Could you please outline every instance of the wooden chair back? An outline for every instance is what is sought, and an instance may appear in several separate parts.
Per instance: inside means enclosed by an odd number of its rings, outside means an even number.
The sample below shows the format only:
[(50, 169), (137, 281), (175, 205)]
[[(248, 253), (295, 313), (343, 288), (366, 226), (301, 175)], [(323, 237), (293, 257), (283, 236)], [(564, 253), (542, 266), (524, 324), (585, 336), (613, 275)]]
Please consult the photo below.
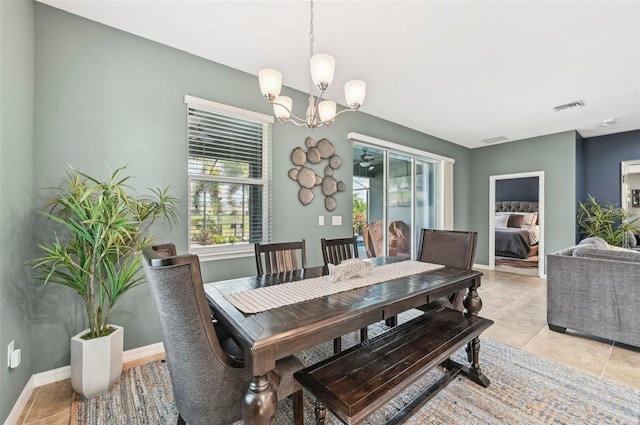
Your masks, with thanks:
[(431, 229), (422, 229), (422, 241), (418, 258), (419, 261), (445, 265), (446, 266), (470, 269), (473, 267), (477, 242), (477, 232), (470, 231), (437, 230)]
[(255, 243), (255, 256), (258, 275), (272, 274), (292, 271), (306, 268), (306, 260), (305, 239), (300, 241), (268, 244)]
[(354, 236), (349, 238), (328, 239), (322, 238), (321, 240), (321, 244), (324, 263), (325, 266), (329, 264), (340, 264), (342, 261), (353, 258), (359, 258), (359, 255), (356, 241)]

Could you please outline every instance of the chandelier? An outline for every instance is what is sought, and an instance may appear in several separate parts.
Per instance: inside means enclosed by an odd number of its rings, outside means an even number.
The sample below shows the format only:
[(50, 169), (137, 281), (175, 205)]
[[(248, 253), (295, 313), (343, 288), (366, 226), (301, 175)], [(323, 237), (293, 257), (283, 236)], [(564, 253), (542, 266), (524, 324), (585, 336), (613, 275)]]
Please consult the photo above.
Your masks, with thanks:
[[(290, 97), (280, 95), (282, 84), (282, 74), (274, 69), (264, 69), (259, 72), (259, 84), (261, 92), (267, 101), (273, 105), (274, 113), (281, 123), (291, 122), (298, 126), (314, 129), (324, 125), (329, 126), (337, 116), (345, 112), (357, 111), (364, 101), (366, 89), (366, 82), (359, 80), (351, 80), (345, 84), (345, 94), (346, 102), (349, 108), (336, 112), (336, 103), (332, 101), (322, 100), (325, 92), (333, 80), (335, 68), (335, 59), (327, 54), (314, 54), (313, 47), (314, 42), (313, 21), (313, 0), (310, 5), (310, 65), (311, 81), (306, 116), (302, 119), (292, 112), (293, 102)], [(314, 84), (320, 91), (319, 96), (314, 96)]]

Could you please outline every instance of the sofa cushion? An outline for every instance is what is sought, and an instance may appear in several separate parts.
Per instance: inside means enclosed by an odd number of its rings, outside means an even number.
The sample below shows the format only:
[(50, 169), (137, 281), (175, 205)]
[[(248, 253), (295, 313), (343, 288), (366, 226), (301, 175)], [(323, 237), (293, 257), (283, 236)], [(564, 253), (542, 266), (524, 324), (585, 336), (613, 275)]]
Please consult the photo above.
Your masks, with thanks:
[(607, 242), (603, 239), (599, 237), (589, 237), (580, 241), (578, 245), (593, 245), (594, 248), (605, 250), (609, 248), (609, 246)]
[(623, 250), (595, 249), (588, 246), (583, 247), (578, 247), (572, 251), (574, 257), (592, 258), (596, 259), (620, 261), (640, 263), (640, 253), (632, 250)]

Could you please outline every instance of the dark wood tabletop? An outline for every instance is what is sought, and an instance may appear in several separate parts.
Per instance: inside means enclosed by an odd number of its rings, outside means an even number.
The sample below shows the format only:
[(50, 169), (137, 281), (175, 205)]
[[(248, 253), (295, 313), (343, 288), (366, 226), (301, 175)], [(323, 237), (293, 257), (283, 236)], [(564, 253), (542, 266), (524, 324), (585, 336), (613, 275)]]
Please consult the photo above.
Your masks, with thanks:
[[(304, 349), (359, 329), (365, 326), (394, 316), (409, 309), (423, 305), (438, 298), (468, 287), (470, 280), (476, 280), (479, 287), (481, 272), (448, 267), (399, 279), (278, 308), (255, 314), (244, 314), (224, 298), (224, 294), (327, 275), (327, 267), (314, 267), (288, 273), (240, 278), (205, 284), (205, 290), (210, 305), (216, 317), (237, 337), (245, 352), (245, 361), (254, 374), (261, 374), (274, 368), (276, 360), (298, 352)], [(370, 260), (377, 266), (403, 260), (396, 257), (379, 257)]]
[[(421, 306), (439, 298), (466, 288), (471, 295), (468, 304), (472, 309), (465, 314), (477, 314), (482, 305), (476, 291), (480, 284), (482, 273), (478, 271), (446, 267), (385, 282), (277, 308), (256, 314), (245, 314), (232, 305), (224, 296), (230, 293), (316, 277), (328, 274), (327, 267), (312, 267), (302, 270), (278, 274), (240, 278), (205, 284), (204, 287), (209, 304), (216, 318), (232, 332), (243, 349), (246, 368), (253, 374), (243, 401), (242, 411), (245, 424), (268, 424), (275, 413), (276, 405), (275, 390), (266, 377), (268, 372), (275, 368), (276, 361), (318, 344), (349, 333), (413, 308)], [(377, 266), (405, 260), (397, 257), (380, 257), (366, 260)]]

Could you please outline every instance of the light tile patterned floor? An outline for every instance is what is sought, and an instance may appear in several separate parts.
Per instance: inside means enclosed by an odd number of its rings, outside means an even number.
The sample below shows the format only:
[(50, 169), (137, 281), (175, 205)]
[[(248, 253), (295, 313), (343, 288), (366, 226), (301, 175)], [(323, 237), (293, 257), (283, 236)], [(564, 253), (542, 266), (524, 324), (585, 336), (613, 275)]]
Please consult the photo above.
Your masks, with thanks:
[[(484, 274), (482, 286), (479, 292), (484, 304), (480, 315), (494, 320), (495, 324), (486, 331), (484, 335), (595, 376), (599, 376), (632, 387), (640, 388), (640, 349), (570, 333), (562, 334), (550, 331), (546, 326), (546, 281), (537, 277), (502, 272), (483, 270)], [(17, 424), (33, 425), (46, 424), (69, 424), (71, 399), (73, 392), (69, 379), (36, 388)], [(130, 367), (156, 358), (148, 358), (124, 366)]]

